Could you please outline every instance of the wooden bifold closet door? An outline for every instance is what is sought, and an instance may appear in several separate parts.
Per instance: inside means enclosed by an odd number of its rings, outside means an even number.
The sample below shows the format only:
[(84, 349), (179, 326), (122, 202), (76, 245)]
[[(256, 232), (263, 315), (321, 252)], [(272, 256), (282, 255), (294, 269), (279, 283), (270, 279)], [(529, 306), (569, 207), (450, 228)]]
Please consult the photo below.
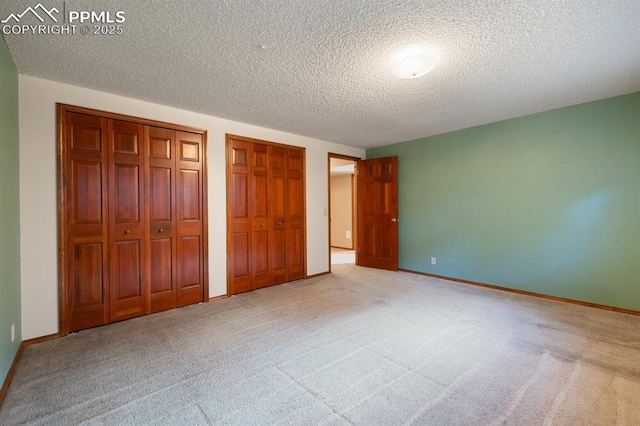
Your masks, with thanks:
[(305, 149), (227, 134), (227, 153), (228, 283), (229, 294), (234, 294), (298, 279), (305, 278), (305, 199), (304, 195)]
[(205, 199), (205, 134), (147, 124), (144, 120), (59, 104), (59, 225), (61, 334), (203, 301), (206, 293), (205, 260), (206, 212)]

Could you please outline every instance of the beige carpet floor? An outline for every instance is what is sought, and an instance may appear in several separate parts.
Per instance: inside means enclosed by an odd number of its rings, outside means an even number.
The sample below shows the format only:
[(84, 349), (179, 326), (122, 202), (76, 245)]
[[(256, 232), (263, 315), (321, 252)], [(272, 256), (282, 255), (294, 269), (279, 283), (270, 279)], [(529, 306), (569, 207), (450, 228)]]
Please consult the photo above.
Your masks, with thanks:
[(70, 336), (27, 347), (0, 413), (1, 425), (28, 424), (57, 425), (77, 424), (228, 425), (504, 425), (640, 425), (640, 317), (593, 309), (434, 279), (406, 273), (396, 273), (347, 265), (334, 265), (332, 275), (281, 285), (206, 304), (196, 305), (77, 333)]

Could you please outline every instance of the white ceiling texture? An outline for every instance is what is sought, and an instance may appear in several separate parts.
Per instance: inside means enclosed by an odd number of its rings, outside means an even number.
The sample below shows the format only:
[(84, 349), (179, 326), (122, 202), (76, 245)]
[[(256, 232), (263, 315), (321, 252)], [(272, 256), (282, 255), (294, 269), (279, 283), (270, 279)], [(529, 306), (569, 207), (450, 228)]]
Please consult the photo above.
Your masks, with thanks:
[[(4, 35), (20, 73), (358, 147), (374, 147), (418, 138), (593, 100), (640, 91), (640, 0), (273, 0), (174, 0), (138, 1), (108, 0), (80, 1), (35, 0), (27, 1), (1, 0), (0, 20), (22, 12), (28, 6), (60, 9), (58, 16), (68, 20), (68, 11), (93, 11), (126, 12), (121, 35)], [(439, 67), (422, 78), (403, 80), (393, 76), (389, 60), (398, 49), (417, 43), (439, 51)], [(28, 13), (19, 22), (38, 24), (38, 19)]]

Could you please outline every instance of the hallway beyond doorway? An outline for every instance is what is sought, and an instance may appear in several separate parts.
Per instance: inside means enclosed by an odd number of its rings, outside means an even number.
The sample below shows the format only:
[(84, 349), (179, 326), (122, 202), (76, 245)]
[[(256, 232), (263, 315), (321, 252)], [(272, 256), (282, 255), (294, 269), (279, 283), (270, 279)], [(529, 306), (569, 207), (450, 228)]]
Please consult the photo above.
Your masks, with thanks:
[(355, 251), (353, 250), (344, 249), (340, 248), (332, 247), (331, 250), (331, 264), (355, 264)]

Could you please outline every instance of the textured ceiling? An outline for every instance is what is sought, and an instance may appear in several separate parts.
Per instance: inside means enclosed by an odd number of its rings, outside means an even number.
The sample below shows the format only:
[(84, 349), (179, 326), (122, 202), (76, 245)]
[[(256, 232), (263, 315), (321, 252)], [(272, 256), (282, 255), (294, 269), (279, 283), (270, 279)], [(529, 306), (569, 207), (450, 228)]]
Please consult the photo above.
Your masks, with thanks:
[[(394, 143), (640, 90), (640, 0), (455, 0), (314, 0), (260, 0), (120, 1), (116, 0), (72, 1), (40, 0), (47, 9), (125, 11), (122, 35), (4, 35), (20, 73), (349, 145), (367, 148)], [(388, 63), (393, 53), (409, 44), (423, 44), (440, 52), (440, 65), (431, 73), (419, 79), (401, 80), (393, 76)], [(3, 0), (0, 4), (0, 20), (39, 2)], [(20, 23), (38, 24), (37, 19), (27, 13)]]

